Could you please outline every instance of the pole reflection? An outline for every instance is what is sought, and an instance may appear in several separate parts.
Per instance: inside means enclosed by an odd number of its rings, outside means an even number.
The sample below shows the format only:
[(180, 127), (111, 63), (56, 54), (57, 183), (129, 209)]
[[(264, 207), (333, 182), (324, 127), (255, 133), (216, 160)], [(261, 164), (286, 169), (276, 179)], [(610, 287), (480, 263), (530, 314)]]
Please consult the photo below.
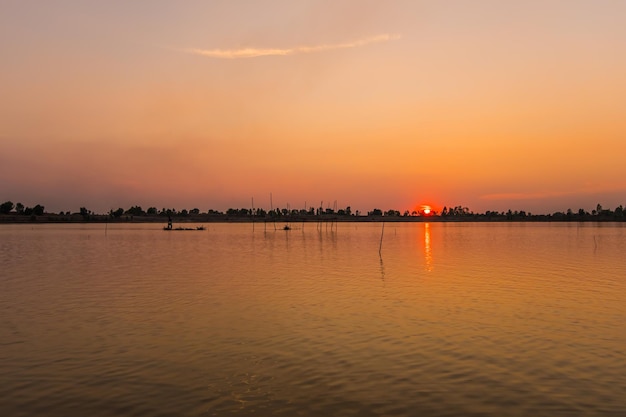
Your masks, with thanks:
[(430, 224), (425, 222), (424, 227), (424, 250), (425, 268), (428, 272), (432, 271), (433, 267), (433, 262), (431, 246), (431, 237)]

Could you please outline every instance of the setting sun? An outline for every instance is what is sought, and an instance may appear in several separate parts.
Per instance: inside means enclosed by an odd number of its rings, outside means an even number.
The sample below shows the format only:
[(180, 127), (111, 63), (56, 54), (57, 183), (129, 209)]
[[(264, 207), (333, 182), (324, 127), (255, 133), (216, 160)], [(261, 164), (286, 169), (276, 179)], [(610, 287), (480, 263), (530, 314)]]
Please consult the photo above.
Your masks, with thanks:
[(422, 205), (421, 208), (421, 213), (424, 215), (430, 215), (432, 211), (432, 208), (428, 205)]

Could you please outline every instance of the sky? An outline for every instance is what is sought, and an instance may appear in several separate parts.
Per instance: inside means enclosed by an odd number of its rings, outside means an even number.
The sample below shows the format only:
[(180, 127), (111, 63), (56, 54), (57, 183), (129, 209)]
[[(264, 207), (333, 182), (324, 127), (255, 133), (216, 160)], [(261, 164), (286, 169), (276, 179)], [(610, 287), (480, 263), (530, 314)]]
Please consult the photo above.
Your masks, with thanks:
[(626, 0), (439, 1), (401, 0), (134, 1), (0, 0), (0, 200), (44, 205), (47, 212), (76, 211), (82, 206), (99, 213), (132, 206), (205, 210), (250, 207), (275, 207), (347, 207), (364, 212), (376, 209), (406, 211), (428, 204), (439, 210), (444, 206), (465, 206), (476, 212), (516, 210), (538, 213), (626, 205)]

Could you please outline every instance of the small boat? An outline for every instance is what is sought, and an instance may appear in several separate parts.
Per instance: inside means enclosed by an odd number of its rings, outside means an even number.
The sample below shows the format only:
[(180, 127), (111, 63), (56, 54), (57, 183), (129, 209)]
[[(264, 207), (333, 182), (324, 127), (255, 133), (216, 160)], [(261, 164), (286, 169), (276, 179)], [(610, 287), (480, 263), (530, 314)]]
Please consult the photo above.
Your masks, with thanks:
[(163, 230), (168, 231), (202, 231), (207, 229), (203, 226), (198, 226), (194, 228), (188, 227), (180, 227), (172, 228), (172, 227), (168, 225), (169, 226), (163, 227)]
[(291, 227), (289, 225), (285, 225), (283, 228), (283, 230), (288, 231), (286, 230), (291, 230)]

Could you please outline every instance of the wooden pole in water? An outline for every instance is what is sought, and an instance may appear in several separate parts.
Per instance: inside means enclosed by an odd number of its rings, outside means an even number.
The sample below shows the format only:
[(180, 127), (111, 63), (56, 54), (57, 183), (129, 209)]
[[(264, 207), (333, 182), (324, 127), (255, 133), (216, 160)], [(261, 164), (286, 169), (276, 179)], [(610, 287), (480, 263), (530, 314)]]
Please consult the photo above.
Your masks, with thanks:
[(276, 230), (275, 215), (275, 213), (273, 213), (273, 208), (272, 193), (270, 193), (270, 204), (272, 215), (273, 220), (274, 218), (274, 230)]
[(381, 256), (382, 246), (384, 231), (384, 226), (385, 224), (383, 220), (382, 226), (380, 242), (379, 249), (379, 256)]

